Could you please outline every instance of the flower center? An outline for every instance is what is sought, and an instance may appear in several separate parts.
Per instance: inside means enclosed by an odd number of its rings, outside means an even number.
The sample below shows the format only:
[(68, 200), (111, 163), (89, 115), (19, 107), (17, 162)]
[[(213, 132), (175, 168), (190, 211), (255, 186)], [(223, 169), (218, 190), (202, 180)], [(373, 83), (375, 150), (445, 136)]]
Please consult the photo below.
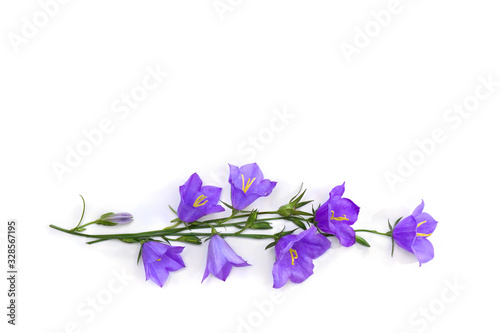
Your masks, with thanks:
[[(427, 237), (432, 235), (432, 233), (426, 234), (422, 233), (418, 233), (415, 235), (422, 237)], [(427, 222), (428, 221), (424, 221), (420, 223), (417, 226), (417, 228), (423, 224)]]
[(346, 218), (346, 216), (344, 213), (343, 217), (336, 217), (334, 216), (334, 212), (332, 209), (332, 215), (331, 220), (341, 221), (346, 220), (348, 221), (350, 219)]
[(294, 260), (298, 258), (298, 255), (296, 251), (297, 250), (291, 249), (289, 251), (291, 255), (291, 263), (292, 265), (296, 264), (294, 262)]
[(250, 180), (251, 179), (248, 179), (246, 185), (245, 183), (244, 176), (245, 175), (241, 174), (242, 180), (242, 189), (244, 193), (246, 193), (256, 178), (255, 177)]
[[(208, 198), (204, 195), (200, 195), (195, 201), (193, 205), (193, 207), (199, 207), (204, 205), (209, 201), (204, 199)], [(202, 200), (206, 200), (204, 201)]]
[(159, 258), (155, 261), (161, 261), (161, 258)]

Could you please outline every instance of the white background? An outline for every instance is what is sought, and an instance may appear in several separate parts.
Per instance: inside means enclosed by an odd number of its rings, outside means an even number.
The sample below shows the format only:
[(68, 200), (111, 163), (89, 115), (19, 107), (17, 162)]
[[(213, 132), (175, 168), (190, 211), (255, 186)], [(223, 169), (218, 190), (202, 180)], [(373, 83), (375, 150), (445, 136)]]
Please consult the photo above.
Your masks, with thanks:
[[(390, 8), (390, 1), (220, 1), (227, 11), (219, 13), (211, 0), (199, 1), (72, 1), (58, 6), (46, 22), (39, 1), (3, 1), (0, 7), (1, 175), (0, 205), (2, 266), (6, 272), (6, 221), (18, 220), (18, 326), (6, 325), (7, 283), (1, 278), (2, 332), (6, 326), (9, 332), (104, 332), (117, 331), (220, 332), (396, 332), (490, 331), (498, 328), (498, 244), (499, 130), (500, 85), (495, 87), (464, 119), (447, 110), (466, 101), (473, 103), (477, 92), (488, 93), (479, 78), (500, 82), (499, 5), (492, 1), (402, 1), (382, 28), (370, 13)], [(435, 259), (420, 268), (412, 255), (397, 248), (392, 259), (387, 237), (365, 234), (372, 247), (341, 248), (336, 240), (325, 256), (315, 262), (315, 274), (298, 286), (289, 283), (275, 295), (272, 286), (273, 251), (263, 251), (267, 241), (228, 239), (230, 246), (253, 266), (233, 269), (226, 283), (211, 277), (201, 285), (207, 246), (186, 245), (183, 255), (187, 268), (171, 274), (163, 289), (145, 280), (142, 264), (136, 266), (137, 245), (112, 242), (86, 246), (85, 240), (49, 229), (49, 223), (71, 228), (81, 216), (80, 193), (87, 199), (87, 222), (108, 211), (128, 211), (135, 216), (134, 224), (114, 229), (120, 232), (155, 230), (167, 226), (174, 217), (167, 205), (178, 206), (178, 187), (195, 171), (206, 183), (223, 187), (222, 199), (230, 200), (227, 163), (243, 164), (258, 161), (266, 177), (279, 182), (273, 193), (249, 208), (272, 209), (288, 201), (303, 181), (308, 190), (306, 197), (317, 204), (327, 199), (330, 188), (346, 181), (346, 196), (362, 207), (356, 227), (386, 230), (388, 221), (410, 213), (423, 197), (426, 210), (440, 222), (430, 239), (435, 247)], [(122, 95), (139, 90), (149, 67), (170, 74), (133, 109), (117, 111)], [(69, 150), (85, 147), (89, 153), (58, 177), (53, 165), (66, 164)], [(105, 118), (113, 124), (89, 149), (84, 132), (94, 131)], [(392, 188), (386, 179), (388, 171), (397, 176), (399, 167), (405, 175)], [(428, 144), (436, 128), (445, 133), (440, 143)], [(358, 45), (357, 52), (346, 58), (341, 45)], [(359, 31), (369, 27), (372, 37), (364, 43)], [(400, 164), (411, 157), (417, 165), (405, 170)], [(420, 151), (415, 141), (427, 143), (427, 155)], [(92, 297), (105, 303), (92, 310)], [(25, 26), (38, 18), (35, 32)], [(116, 274), (126, 276), (124, 284), (115, 278)], [(275, 115), (289, 113), (285, 121)], [(98, 226), (88, 231), (103, 232)]]

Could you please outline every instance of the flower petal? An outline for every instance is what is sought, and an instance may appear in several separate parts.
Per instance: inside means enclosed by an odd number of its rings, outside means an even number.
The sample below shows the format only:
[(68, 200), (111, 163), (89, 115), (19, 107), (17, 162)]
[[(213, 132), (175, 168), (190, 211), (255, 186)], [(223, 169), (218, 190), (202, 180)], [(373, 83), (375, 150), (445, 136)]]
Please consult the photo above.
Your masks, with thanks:
[(431, 216), (427, 213), (424, 212), (417, 216), (415, 219), (417, 223), (417, 233), (419, 233), (429, 235), (433, 233), (437, 226), (438, 222)]
[(415, 208), (415, 209), (411, 215), (415, 217), (419, 215), (423, 212), (424, 206), (425, 205), (423, 199), (421, 203), (421, 204)]
[(198, 174), (197, 173), (193, 173), (186, 182), (185, 184), (179, 187), (180, 194), (182, 199), (186, 201), (187, 204), (193, 204), (196, 199), (196, 195), (200, 190), (202, 186), (202, 181)]
[(412, 250), (421, 265), (433, 259), (434, 255), (434, 249), (432, 244), (427, 238), (423, 237), (417, 237), (414, 242), (412, 246)]
[(397, 244), (399, 246), (408, 251), (413, 253), (412, 249), (412, 245), (416, 237), (417, 222), (411, 215), (401, 220), (394, 228), (392, 235), (394, 240)]
[[(298, 236), (293, 247), (297, 252), (298, 256), (305, 256), (310, 258), (315, 259), (319, 257), (327, 251), (331, 246), (331, 242), (323, 235), (316, 233), (317, 231), (316, 227), (313, 226), (307, 230), (302, 232)], [(300, 238), (301, 234), (304, 234), (304, 237)]]
[(243, 174), (243, 175), (245, 179), (245, 183), (248, 179), (252, 180), (251, 179), (255, 178), (255, 183), (260, 183), (263, 179), (264, 177), (262, 172), (260, 168), (257, 164), (258, 163), (249, 163), (251, 164), (247, 164), (240, 167), (240, 173)]
[(330, 193), (330, 199), (340, 199), (344, 193), (345, 189), (345, 182), (341, 185), (339, 185), (333, 188)]
[(353, 245), (354, 245), (356, 236), (353, 228), (348, 224), (343, 221), (335, 221), (332, 228), (336, 237), (338, 238), (341, 245), (345, 247), (349, 247)]
[[(334, 199), (329, 202), (330, 214), (329, 218), (331, 219), (332, 210), (334, 213), (335, 217), (344, 217), (348, 219), (347, 221), (345, 220), (341, 221), (347, 224), (352, 225), (357, 221), (360, 209), (360, 207), (353, 203), (350, 199), (344, 198)], [(334, 225), (337, 221), (333, 220)]]

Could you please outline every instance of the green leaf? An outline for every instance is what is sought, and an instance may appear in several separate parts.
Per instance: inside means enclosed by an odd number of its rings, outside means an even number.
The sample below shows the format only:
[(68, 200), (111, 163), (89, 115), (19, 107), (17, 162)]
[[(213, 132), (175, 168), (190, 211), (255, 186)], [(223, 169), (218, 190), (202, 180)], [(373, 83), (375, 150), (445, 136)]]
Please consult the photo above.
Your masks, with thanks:
[(141, 257), (142, 251), (142, 244), (143, 246), (142, 242), (141, 245), (139, 253), (137, 259), (137, 264), (138, 266)]
[(136, 243), (139, 242), (135, 239), (118, 239), (121, 241), (127, 243)]
[(267, 222), (257, 222), (259, 223), (254, 223), (251, 227), (250, 225), (250, 229), (272, 229), (272, 226)]
[(257, 218), (258, 214), (258, 212), (257, 210), (253, 210), (250, 214), (246, 222), (245, 227), (246, 228), (251, 228)]
[(111, 212), (108, 213), (106, 213), (102, 215), (101, 216), (99, 219), (105, 219), (105, 218), (110, 216), (114, 214)]
[(273, 242), (267, 245), (265, 249), (266, 250), (273, 247), (277, 244), (276, 240), (275, 242)]
[(301, 202), (296, 205), (296, 208), (300, 208), (314, 201), (315, 200), (311, 200), (307, 201)]
[(388, 220), (388, 225), (391, 232), (392, 232), (393, 228), (391, 224), (390, 223), (389, 218)]
[(395, 223), (393, 228), (395, 228), (400, 221), (401, 221), (402, 217), (401, 217), (397, 219)]
[(302, 191), (303, 183), (301, 183), (301, 185), (299, 189), (299, 190), (296, 195), (295, 195), (291, 198), (290, 203), (294, 201), (301, 192)]
[(95, 224), (99, 225), (110, 226), (114, 226), (118, 224), (116, 223), (111, 222), (107, 221), (101, 220), (96, 220)]
[(285, 219), (288, 220), (292, 222), (297, 226), (302, 229), (305, 230), (307, 229), (305, 225), (300, 219), (293, 217), (289, 217)]
[(221, 200), (219, 201), (228, 208), (232, 210), (234, 210), (234, 208), (230, 205), (226, 203)]
[(363, 238), (359, 236), (356, 236), (356, 243), (357, 243), (364, 246), (369, 247), (370, 247), (370, 244)]
[(184, 235), (174, 240), (176, 241), (188, 243), (195, 244), (201, 244), (201, 240), (198, 237), (190, 235)]
[(178, 215), (175, 209), (173, 209), (169, 204), (169, 207), (174, 214), (177, 215)]

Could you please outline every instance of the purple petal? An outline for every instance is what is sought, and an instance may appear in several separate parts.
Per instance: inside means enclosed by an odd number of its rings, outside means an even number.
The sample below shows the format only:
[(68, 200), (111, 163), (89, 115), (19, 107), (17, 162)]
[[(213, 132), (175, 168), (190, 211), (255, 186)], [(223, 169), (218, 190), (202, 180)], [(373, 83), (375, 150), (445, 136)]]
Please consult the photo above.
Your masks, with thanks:
[[(210, 207), (218, 204), (221, 194), (222, 188), (213, 186), (203, 186), (200, 190), (197, 197), (200, 195), (204, 195), (208, 198), (204, 199), (208, 202), (202, 206), (198, 207), (201, 209), (205, 206), (206, 206)], [(191, 203), (194, 204), (194, 201)]]
[(313, 271), (314, 265), (311, 259), (306, 257), (301, 257), (299, 256), (294, 262), (293, 268), (290, 275), (290, 281), (294, 283), (300, 283), (307, 279), (307, 278), (313, 274)]
[(330, 195), (330, 199), (340, 199), (344, 193), (345, 189), (345, 182), (341, 185), (337, 186), (332, 189), (329, 195)]
[(417, 233), (427, 234), (429, 235), (433, 233), (437, 226), (438, 222), (427, 213), (424, 212), (417, 216), (415, 219), (417, 223)]
[(158, 286), (163, 287), (169, 275), (169, 271), (160, 265), (156, 265), (155, 263), (151, 263), (153, 264), (148, 264), (152, 266), (150, 270), (149, 271), (149, 276), (147, 273), (146, 277), (146, 280), (150, 279), (151, 280), (158, 285)]
[(251, 193), (255, 193), (260, 195), (258, 196), (268, 196), (276, 186), (277, 182), (271, 181), (269, 179), (265, 179), (260, 182), (255, 181), (250, 187), (247, 192), (247, 195)]
[(420, 264), (420, 266), (424, 263), (425, 263), (433, 259), (434, 255), (434, 250), (433, 246), (430, 241), (426, 238), (422, 237), (417, 237), (414, 242), (412, 246), (412, 252), (414, 253), (418, 260)]
[[(342, 199), (337, 199), (331, 200), (329, 204), (330, 212), (330, 220), (333, 211), (336, 217), (345, 217), (349, 220), (343, 220), (344, 223), (351, 225), (357, 221), (360, 208), (349, 199), (345, 198), (340, 198)], [(335, 224), (338, 220), (331, 220)]]
[(413, 216), (411, 215), (401, 220), (394, 228), (392, 235), (394, 240), (397, 244), (399, 246), (408, 251), (413, 253), (412, 249), (412, 245), (415, 240), (416, 236), (416, 229), (417, 224)]
[(272, 272), (274, 284), (273, 282), (273, 288), (280, 288), (284, 286), (286, 284), (290, 277), (290, 270), (286, 267), (279, 261), (278, 260), (274, 263)]
[(218, 235), (216, 233), (210, 240), (207, 257), (207, 262), (204, 276), (202, 282), (205, 280), (209, 273), (210, 273), (222, 280), (226, 279), (233, 266), (241, 267), (245, 266), (249, 266), (249, 264), (234, 252), (230, 246)]
[(248, 179), (252, 179), (255, 178), (255, 183), (259, 183), (264, 179), (263, 174), (260, 168), (257, 164), (258, 163), (250, 163), (252, 164), (247, 164), (240, 167), (240, 173), (243, 174), (243, 175), (245, 179), (245, 183)]
[(330, 217), (331, 213), (329, 210), (329, 205), (327, 204), (323, 204), (318, 208), (316, 212), (315, 219), (318, 223), (317, 225), (320, 230), (326, 233), (332, 234), (333, 232), (332, 228), (330, 227), (334, 225), (330, 222)]
[(353, 228), (348, 224), (343, 221), (336, 221), (333, 225), (333, 232), (337, 238), (338, 238), (341, 245), (345, 247), (349, 247), (353, 245), (354, 245), (356, 236)]
[(325, 236), (316, 233), (317, 231), (316, 227), (312, 227), (300, 233), (305, 235), (299, 239), (301, 235), (299, 234), (296, 239), (293, 247), (297, 252), (298, 255), (305, 256), (310, 258), (315, 259), (319, 257), (329, 249), (332, 244)]
[(177, 212), (179, 219), (187, 223), (193, 222), (206, 215), (204, 211), (196, 208), (191, 205), (186, 204), (182, 199), (178, 207)]
[(260, 195), (255, 193), (244, 193), (241, 189), (236, 187), (235, 185), (231, 185), (231, 198), (233, 207), (237, 210), (243, 210), (260, 197)]
[(200, 190), (202, 186), (202, 181), (198, 174), (197, 173), (193, 173), (189, 178), (184, 185), (180, 186), (179, 189), (181, 198), (187, 203), (185, 204), (193, 204), (197, 197), (196, 195)]
[(421, 204), (415, 208), (415, 209), (412, 214), (412, 216), (416, 217), (417, 216), (421, 214), (424, 208), (424, 201), (422, 200)]
[(292, 247), (294, 244), (297, 237), (297, 235), (288, 235), (279, 239), (278, 242), (275, 247), (275, 252), (277, 260), (277, 261), (281, 261), (284, 255), (290, 255), (289, 251)]

